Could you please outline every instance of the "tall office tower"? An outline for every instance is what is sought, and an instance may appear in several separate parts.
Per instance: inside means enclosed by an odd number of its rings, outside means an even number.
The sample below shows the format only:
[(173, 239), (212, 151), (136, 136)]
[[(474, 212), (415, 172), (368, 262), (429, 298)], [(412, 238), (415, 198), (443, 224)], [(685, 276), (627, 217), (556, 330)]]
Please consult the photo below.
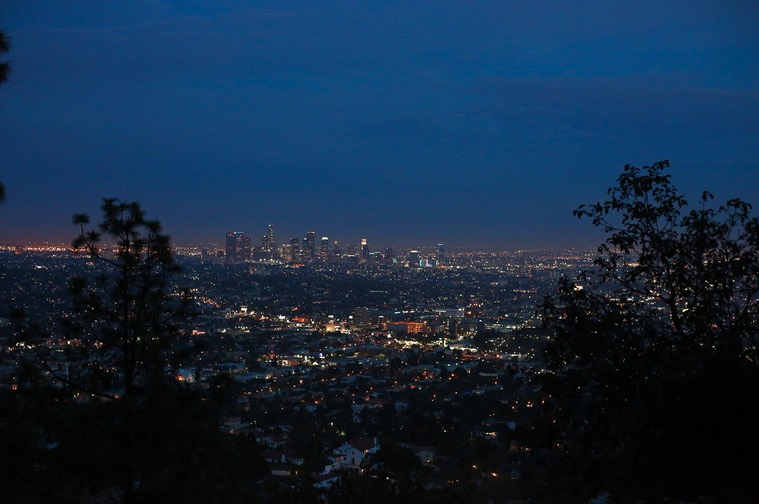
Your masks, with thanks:
[(300, 240), (296, 237), (290, 239), (290, 258), (291, 262), (297, 262), (300, 258)]
[(315, 232), (311, 231), (312, 232), (307, 232), (306, 238), (304, 240), (304, 252), (305, 256), (309, 259), (313, 259), (316, 254), (315, 241)]
[(238, 236), (242, 237), (242, 233), (234, 232), (226, 232), (225, 251), (225, 264), (233, 264), (234, 262), (236, 246)]
[(437, 265), (440, 266), (444, 265), (446, 260), (445, 255), (445, 248), (444, 244), (440, 243), (437, 246)]
[(367, 307), (356, 307), (353, 311), (353, 325), (358, 326), (366, 325), (371, 323), (371, 316)]
[(249, 262), (251, 258), (253, 246), (252, 245), (252, 237), (244, 236), (243, 238), (243, 242), (241, 250), (239, 251), (238, 260), (240, 262)]
[(279, 251), (277, 247), (277, 244), (275, 236), (275, 229), (273, 223), (268, 225), (267, 233), (269, 250), (273, 259), (279, 259)]
[(361, 259), (366, 262), (369, 258), (370, 252), (369, 248), (367, 244), (367, 238), (366, 240), (365, 238), (361, 240), (361, 249), (360, 247), (361, 255)]
[(226, 232), (226, 255), (225, 264), (234, 264), (247, 261), (250, 259), (252, 248), (252, 241), (250, 237), (246, 237), (243, 232)]
[(320, 256), (323, 261), (327, 261), (329, 258), (330, 253), (329, 248), (329, 238), (325, 236), (321, 238), (320, 249)]
[(273, 224), (269, 224), (267, 232), (268, 242), (271, 251), (272, 250), (276, 249), (275, 229)]
[(456, 319), (452, 317), (448, 319), (448, 334), (450, 337), (454, 337), (457, 335), (458, 329), (458, 323)]

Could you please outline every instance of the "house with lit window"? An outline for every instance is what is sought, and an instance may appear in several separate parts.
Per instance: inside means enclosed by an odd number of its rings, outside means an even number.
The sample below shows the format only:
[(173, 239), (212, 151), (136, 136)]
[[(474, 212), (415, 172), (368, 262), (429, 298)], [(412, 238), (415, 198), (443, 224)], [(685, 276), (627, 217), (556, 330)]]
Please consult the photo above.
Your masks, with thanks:
[(341, 469), (360, 469), (369, 455), (379, 452), (380, 446), (377, 438), (367, 437), (363, 437), (348, 441), (348, 442), (334, 449), (333, 453), (339, 461)]

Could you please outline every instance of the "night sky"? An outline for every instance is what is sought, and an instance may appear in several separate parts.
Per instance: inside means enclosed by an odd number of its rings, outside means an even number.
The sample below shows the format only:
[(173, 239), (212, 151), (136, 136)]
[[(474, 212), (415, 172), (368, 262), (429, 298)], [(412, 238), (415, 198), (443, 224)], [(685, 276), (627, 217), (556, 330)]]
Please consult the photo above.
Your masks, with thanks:
[(245, 231), (258, 240), (273, 223), (280, 243), (311, 230), (346, 243), (367, 238), (370, 246), (435, 245), (501, 248), (596, 245), (600, 240), (590, 224), (570, 215), (577, 205), (602, 199), (626, 163), (640, 166), (669, 158), (674, 182), (691, 199), (707, 188), (721, 201), (737, 196), (759, 206), (759, 2), (739, 1), (370, 1), (115, 1), (5, 0), (0, 7), (0, 26), (11, 38), (11, 79), (0, 88), (0, 180), (6, 185), (7, 201), (0, 209), (0, 245), (19, 240), (70, 240), (76, 231), (69, 221), (73, 213), (88, 212), (95, 217), (102, 196), (140, 201), (150, 216), (160, 219), (176, 243), (221, 242), (226, 230)]

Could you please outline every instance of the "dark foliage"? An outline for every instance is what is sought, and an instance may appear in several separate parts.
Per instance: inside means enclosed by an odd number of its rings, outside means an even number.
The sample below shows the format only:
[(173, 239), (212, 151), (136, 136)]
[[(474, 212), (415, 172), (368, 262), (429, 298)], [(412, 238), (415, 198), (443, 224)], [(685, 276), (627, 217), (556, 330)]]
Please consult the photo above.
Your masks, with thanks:
[(710, 205), (713, 196), (705, 191), (693, 209), (671, 184), (666, 160), (641, 169), (626, 165), (607, 201), (577, 208), (574, 215), (588, 219), (609, 236), (599, 248), (594, 270), (561, 282), (558, 294), (545, 300), (543, 311), (545, 322), (555, 330), (555, 338), (545, 351), (548, 364), (553, 373), (543, 384), (552, 409), (546, 418), (557, 421), (556, 439), (565, 450), (560, 474), (574, 474), (577, 486), (593, 489), (610, 488), (619, 496), (654, 498), (750, 499), (759, 496), (756, 478), (759, 437), (753, 423), (758, 416), (759, 378), (757, 343), (759, 336), (759, 221), (750, 215), (750, 205), (735, 198), (716, 208)]
[[(6, 34), (0, 29), (0, 55), (9, 52), (10, 48), (10, 41)], [(11, 70), (10, 64), (7, 62), (2, 62), (0, 65), (0, 85), (7, 80)], [(5, 187), (0, 181), (0, 203), (5, 202)]]
[[(5, 31), (0, 30), (0, 54), (8, 53), (10, 50), (10, 41), (8, 37), (4, 32)], [(0, 85), (7, 80), (11, 70), (10, 64), (8, 62), (0, 63)]]
[(18, 474), (0, 480), (14, 490), (19, 502), (183, 502), (252, 501), (255, 481), (268, 473), (257, 449), (241, 438), (234, 441), (218, 432), (218, 403), (214, 397), (206, 398), (175, 379), (175, 372), (185, 348), (180, 327), (190, 314), (188, 300), (173, 289), (170, 279), (177, 271), (168, 238), (157, 221), (147, 220), (139, 204), (106, 199), (103, 204), (103, 220), (95, 231), (84, 229), (90, 220), (81, 214), (73, 218), (81, 230), (73, 245), (93, 262), (93, 275), (72, 278), (69, 285), (71, 308), (65, 312), (58, 332), (38, 328), (18, 318), (20, 341), (37, 358), (19, 371), (18, 389), (0, 401), (0, 427), (8, 437), (0, 455), (6, 461), (19, 460)]
[[(91, 393), (111, 395), (116, 393), (128, 398), (156, 380), (160, 380), (177, 365), (181, 354), (177, 341), (179, 334), (177, 323), (190, 315), (187, 299), (171, 291), (170, 279), (178, 270), (171, 251), (169, 237), (162, 230), (159, 221), (147, 220), (139, 204), (106, 199), (102, 206), (104, 218), (97, 231), (84, 229), (89, 222), (88, 216), (76, 215), (73, 222), (80, 226), (80, 233), (73, 243), (75, 250), (82, 250), (106, 268), (89, 278), (75, 276), (68, 285), (72, 300), (72, 315), (64, 320), (65, 335), (71, 344), (73, 356), (88, 361), (77, 378), (88, 378), (87, 382), (79, 380), (75, 383)], [(112, 250), (101, 243), (103, 236), (115, 242)]]

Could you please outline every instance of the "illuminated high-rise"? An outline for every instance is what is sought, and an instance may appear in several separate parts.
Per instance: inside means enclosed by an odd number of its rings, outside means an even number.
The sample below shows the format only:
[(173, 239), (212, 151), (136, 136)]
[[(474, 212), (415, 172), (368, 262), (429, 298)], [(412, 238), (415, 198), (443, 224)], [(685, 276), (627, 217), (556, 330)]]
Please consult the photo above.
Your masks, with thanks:
[(250, 237), (246, 237), (243, 232), (226, 232), (226, 264), (235, 264), (249, 261), (251, 256), (252, 248), (252, 241)]
[(366, 240), (365, 238), (361, 240), (361, 246), (360, 250), (361, 260), (365, 261), (369, 260), (370, 255), (370, 251), (367, 242), (367, 238)]
[(269, 242), (272, 248), (276, 248), (275, 228), (273, 224), (269, 224), (271, 225), (268, 225), (268, 230)]
[(267, 232), (269, 249), (273, 258), (279, 258), (279, 252), (277, 248), (277, 244), (275, 234), (275, 229), (273, 224), (269, 224)]
[(315, 232), (311, 231), (306, 233), (306, 237), (303, 242), (304, 255), (309, 259), (314, 259), (316, 254), (315, 241)]
[(325, 236), (321, 238), (320, 249), (320, 258), (324, 261), (329, 260), (330, 253), (329, 244), (329, 238)]
[(270, 224), (268, 227), (267, 233), (262, 237), (261, 247), (264, 251), (268, 252), (272, 252), (276, 247), (276, 243), (274, 233), (274, 226)]

